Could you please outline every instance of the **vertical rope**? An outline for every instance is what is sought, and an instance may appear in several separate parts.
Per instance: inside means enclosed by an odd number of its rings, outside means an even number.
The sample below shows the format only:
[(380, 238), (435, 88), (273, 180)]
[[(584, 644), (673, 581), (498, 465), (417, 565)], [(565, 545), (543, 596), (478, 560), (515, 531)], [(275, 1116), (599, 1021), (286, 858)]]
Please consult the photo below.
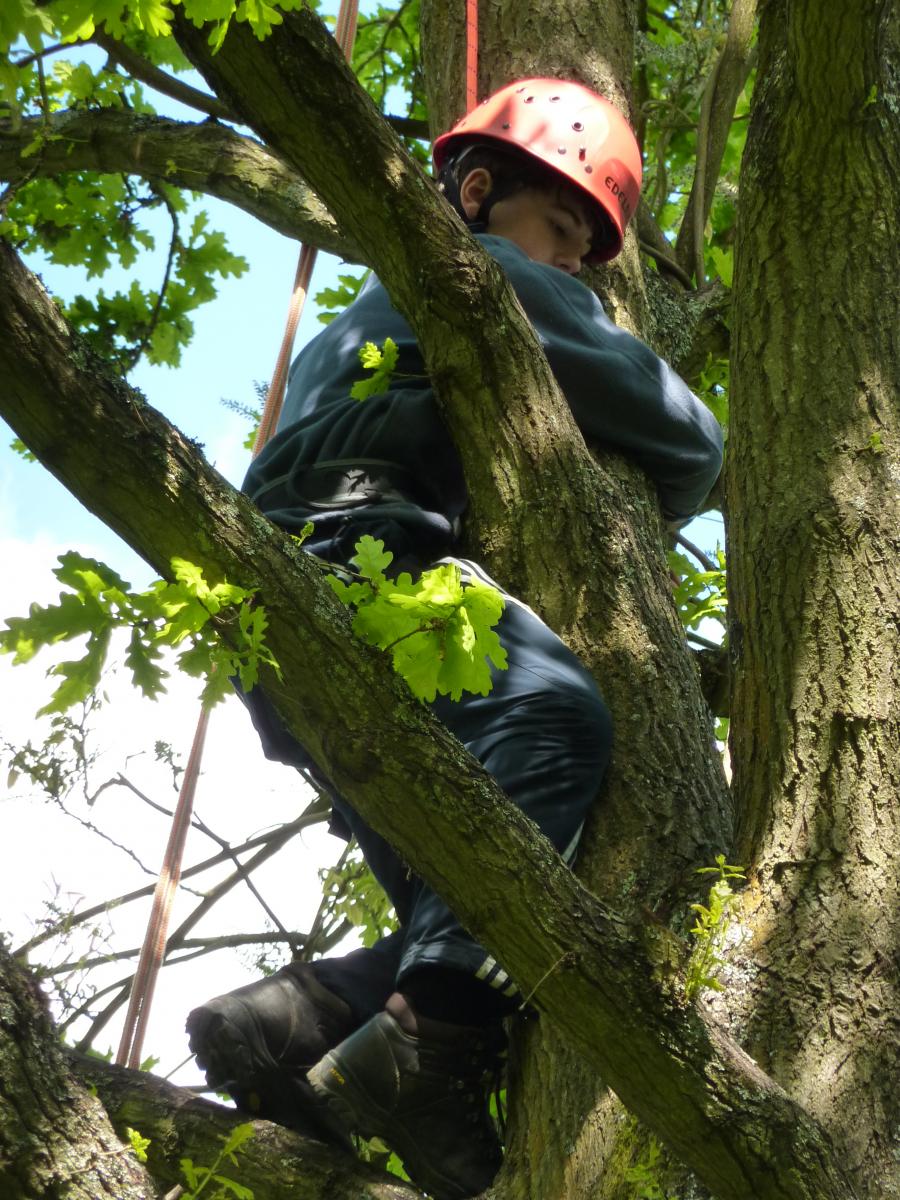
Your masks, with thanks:
[[(164, 957), (172, 906), (180, 879), (184, 849), (193, 811), (193, 805), (208, 725), (208, 712), (202, 708), (174, 814), (172, 827), (154, 894), (150, 916), (133, 981), (128, 1009), (115, 1063), (135, 1068), (139, 1067), (155, 985)], [(253, 449), (253, 458), (257, 456), (275, 431), (282, 407), (292, 346), (304, 306), (318, 250), (304, 243), (300, 251), (285, 329)], [(351, 59), (358, 17), (358, 0), (341, 0), (334, 36), (347, 60)]]
[(252, 452), (254, 458), (259, 454), (275, 431), (283, 403), (288, 369), (294, 340), (307, 295), (310, 281), (317, 257), (317, 249), (304, 243), (300, 251), (285, 329), (272, 378), (266, 396), (266, 401)]
[(202, 708), (195, 733), (160, 873), (154, 893), (150, 918), (132, 985), (131, 995), (115, 1063), (137, 1069), (140, 1064), (144, 1037), (157, 977), (163, 959), (172, 904), (180, 879), (184, 847), (193, 809), (193, 799), (199, 774), (208, 723), (208, 711)]
[(466, 113), (471, 112), (476, 106), (478, 102), (478, 9), (477, 0), (466, 0)]

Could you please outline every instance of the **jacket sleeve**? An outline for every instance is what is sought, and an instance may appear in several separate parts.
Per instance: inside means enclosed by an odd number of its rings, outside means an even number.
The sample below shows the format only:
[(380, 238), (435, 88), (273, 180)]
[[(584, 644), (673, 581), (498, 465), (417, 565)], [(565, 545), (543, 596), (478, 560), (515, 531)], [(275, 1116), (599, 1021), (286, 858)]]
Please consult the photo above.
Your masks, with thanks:
[(484, 245), (502, 265), (539, 337), (551, 367), (585, 437), (625, 453), (642, 468), (657, 486), (665, 519), (679, 523), (694, 515), (710, 492), (721, 470), (723, 442), (720, 426), (710, 411), (651, 349), (609, 320), (596, 296), (580, 282), (553, 267), (535, 263), (508, 240), (488, 236)]

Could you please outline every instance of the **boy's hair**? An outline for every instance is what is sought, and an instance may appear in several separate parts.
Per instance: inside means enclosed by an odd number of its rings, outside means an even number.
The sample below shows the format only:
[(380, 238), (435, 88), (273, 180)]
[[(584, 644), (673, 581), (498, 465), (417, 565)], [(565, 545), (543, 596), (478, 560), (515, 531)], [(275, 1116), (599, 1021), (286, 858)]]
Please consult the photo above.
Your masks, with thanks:
[[(596, 250), (616, 240), (607, 217), (598, 206), (588, 203), (584, 195), (563, 176), (526, 151), (500, 143), (481, 141), (462, 146), (445, 161), (438, 178), (438, 187), (467, 224), (487, 225), (493, 205), (521, 192), (530, 190), (555, 195), (566, 193), (574, 198), (593, 226), (592, 249)], [(486, 169), (491, 176), (492, 186), (474, 219), (467, 218), (460, 199), (460, 188), (467, 175), (475, 169)]]

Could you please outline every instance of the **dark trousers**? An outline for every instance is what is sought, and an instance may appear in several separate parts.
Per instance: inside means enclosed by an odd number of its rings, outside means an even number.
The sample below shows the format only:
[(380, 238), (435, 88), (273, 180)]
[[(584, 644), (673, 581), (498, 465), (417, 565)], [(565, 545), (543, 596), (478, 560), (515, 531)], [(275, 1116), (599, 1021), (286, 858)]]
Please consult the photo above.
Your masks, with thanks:
[[(587, 812), (598, 790), (609, 759), (612, 737), (611, 717), (591, 676), (555, 634), (526, 606), (508, 596), (497, 632), (509, 658), (507, 670), (493, 670), (493, 688), (487, 696), (465, 694), (458, 702), (439, 696), (431, 706), (435, 713), (498, 782), (512, 801), (538, 826), (568, 862), (572, 859)], [(505, 971), (468, 935), (442, 900), (409, 870), (392, 848), (341, 797), (333, 797), (334, 810), (357, 839), (365, 860), (395, 906), (401, 929), (372, 948), (315, 964), (321, 982), (348, 1000), (361, 1019), (380, 1009), (397, 982), (421, 967), (447, 968), (474, 975), (512, 999), (517, 991)], [(245, 698), (268, 756), (301, 767), (311, 765), (300, 745), (287, 734), (265, 697), (257, 690)], [(485, 578), (475, 565), (461, 561), (463, 570)]]

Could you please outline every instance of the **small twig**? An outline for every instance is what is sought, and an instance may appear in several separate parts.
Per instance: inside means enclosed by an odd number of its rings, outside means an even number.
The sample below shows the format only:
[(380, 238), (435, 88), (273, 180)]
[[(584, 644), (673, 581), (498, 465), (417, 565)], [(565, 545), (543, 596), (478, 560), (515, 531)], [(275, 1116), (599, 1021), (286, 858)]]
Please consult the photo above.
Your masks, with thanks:
[(195, 814), (192, 823), (210, 838), (217, 843), (224, 852), (228, 854), (245, 884), (272, 922), (281, 938), (289, 944), (293, 955), (297, 953), (304, 939), (300, 939), (295, 943), (294, 936), (288, 932), (274, 911), (265, 900), (236, 854), (227, 841), (217, 835)]
[(71, 49), (71, 43), (56, 43), (30, 54), (20, 59), (15, 60), (11, 65), (17, 68), (25, 68), (42, 59), (50, 55), (63, 50)]
[(713, 562), (704, 552), (680, 533), (676, 533), (675, 538), (675, 542), (683, 547), (699, 561), (706, 571), (716, 571), (720, 569), (717, 563)]
[(190, 1053), (186, 1058), (169, 1071), (166, 1075), (162, 1076), (162, 1079), (168, 1081), (175, 1074), (189, 1063), (194, 1058), (194, 1054)]
[[(323, 894), (319, 904), (308, 934), (306, 949), (307, 954), (311, 954), (316, 949), (316, 944), (324, 932), (325, 926), (325, 919), (329, 906), (329, 898)], [(347, 843), (332, 870), (336, 872), (340, 872), (351, 850), (351, 843)]]
[(145, 865), (134, 851), (127, 846), (117, 841), (91, 822), (66, 808), (63, 802), (57, 797), (52, 797), (52, 801), (64, 814), (77, 822), (84, 828), (94, 833), (114, 847), (129, 856), (145, 874), (155, 876), (157, 872)]
[[(83, 924), (104, 913), (152, 894), (156, 884), (150, 884), (133, 891), (91, 907), (71, 916), (40, 933), (13, 951), (14, 957), (21, 958), (47, 941), (79, 924)], [(234, 853), (243, 853), (273, 842), (277, 843), (276, 850), (307, 827), (324, 819), (325, 812), (321, 804), (313, 802), (297, 820), (251, 839), (234, 849)], [(230, 859), (230, 855), (223, 852), (202, 861), (185, 870), (182, 874), (182, 879), (198, 875)]]
[[(265, 931), (258, 933), (220, 935), (215, 937), (186, 939), (181, 941), (179, 948), (196, 952), (167, 959), (167, 964), (172, 965), (224, 949), (250, 945), (287, 943), (294, 951), (295, 945), (304, 946), (309, 937), (299, 932), (294, 933)], [(31, 969), (35, 979), (41, 980), (75, 971), (85, 971), (101, 966), (136, 958), (140, 955), (140, 946), (130, 949), (100, 954), (92, 958), (82, 958), (57, 965), (39, 966)]]
[(136, 796), (149, 806), (161, 814), (171, 819), (173, 812), (147, 796), (139, 789), (121, 772), (117, 772), (117, 774), (98, 786), (87, 799), (88, 806), (92, 806), (103, 792), (111, 787), (120, 786), (132, 791)]
[(401, 642), (417, 634), (436, 630), (442, 627), (445, 622), (440, 618), (434, 618), (434, 619), (400, 636), (384, 648), (385, 653), (390, 651)]
[(163, 279), (144, 333), (138, 344), (133, 348), (128, 357), (126, 371), (133, 369), (148, 345), (158, 322), (170, 280), (176, 252), (181, 245), (179, 234), (179, 224), (178, 215), (173, 204), (163, 189), (151, 184), (151, 190), (159, 197), (169, 214), (172, 225), (172, 234)]
[(575, 966), (576, 956), (572, 951), (566, 951), (560, 957), (541, 977), (520, 1004), (518, 1011), (524, 1011), (536, 993), (546, 980), (562, 966)]

